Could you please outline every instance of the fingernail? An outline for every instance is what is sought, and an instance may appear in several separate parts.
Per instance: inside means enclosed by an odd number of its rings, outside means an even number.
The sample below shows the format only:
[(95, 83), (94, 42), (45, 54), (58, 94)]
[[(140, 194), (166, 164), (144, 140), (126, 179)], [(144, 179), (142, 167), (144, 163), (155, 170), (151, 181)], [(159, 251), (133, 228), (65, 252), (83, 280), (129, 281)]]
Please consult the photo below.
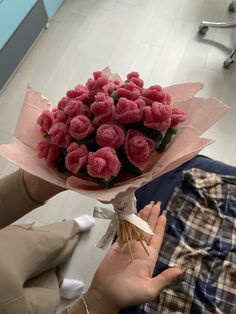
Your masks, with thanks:
[(161, 201), (158, 201), (154, 204), (159, 205), (161, 206)]
[(152, 206), (155, 204), (155, 201), (152, 201), (148, 204)]
[(166, 216), (167, 214), (167, 210), (163, 210), (162, 212), (163, 213), (161, 214)]

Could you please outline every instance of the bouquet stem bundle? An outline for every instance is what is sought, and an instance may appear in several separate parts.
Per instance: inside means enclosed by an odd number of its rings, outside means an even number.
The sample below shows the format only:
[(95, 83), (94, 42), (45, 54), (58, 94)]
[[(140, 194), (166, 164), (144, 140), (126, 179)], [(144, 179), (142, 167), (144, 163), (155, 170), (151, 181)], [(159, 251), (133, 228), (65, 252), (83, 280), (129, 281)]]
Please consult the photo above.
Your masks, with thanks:
[(134, 259), (132, 251), (132, 242), (133, 240), (138, 241), (140, 242), (143, 248), (149, 257), (149, 253), (146, 247), (150, 245), (150, 241), (147, 238), (143, 231), (138, 228), (138, 227), (127, 221), (122, 219), (119, 219), (118, 239), (118, 241), (120, 248), (126, 243), (127, 244), (131, 259), (132, 262)]

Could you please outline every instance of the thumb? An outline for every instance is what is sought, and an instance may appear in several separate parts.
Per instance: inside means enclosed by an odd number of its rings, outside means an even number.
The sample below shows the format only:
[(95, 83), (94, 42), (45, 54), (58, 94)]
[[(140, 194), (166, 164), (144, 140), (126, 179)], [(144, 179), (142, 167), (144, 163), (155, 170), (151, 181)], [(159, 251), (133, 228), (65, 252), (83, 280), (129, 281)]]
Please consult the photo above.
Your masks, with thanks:
[(157, 276), (153, 278), (151, 283), (153, 291), (155, 294), (155, 296), (159, 295), (162, 290), (167, 287), (177, 278), (183, 274), (184, 274), (187, 269), (173, 268), (169, 268), (164, 271)]

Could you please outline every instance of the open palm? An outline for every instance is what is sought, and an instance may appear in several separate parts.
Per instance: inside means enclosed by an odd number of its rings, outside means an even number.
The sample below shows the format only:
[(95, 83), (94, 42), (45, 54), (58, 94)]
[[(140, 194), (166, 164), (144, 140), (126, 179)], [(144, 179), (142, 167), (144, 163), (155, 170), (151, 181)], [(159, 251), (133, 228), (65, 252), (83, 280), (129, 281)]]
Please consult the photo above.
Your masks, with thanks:
[(150, 245), (145, 245), (149, 255), (149, 257), (139, 242), (134, 240), (130, 243), (134, 258), (133, 263), (131, 260), (127, 244), (124, 244), (121, 250), (116, 242), (108, 252), (96, 273), (93, 280), (91, 287), (105, 296), (114, 303), (117, 307), (122, 308), (131, 305), (143, 303), (153, 299), (167, 286), (176, 278), (185, 272), (177, 268), (171, 268), (164, 271), (156, 277), (152, 278), (153, 273), (163, 239), (166, 222), (166, 215), (164, 214), (160, 215), (160, 204), (155, 205), (149, 204), (139, 213), (140, 217), (147, 221), (155, 234), (150, 237)]

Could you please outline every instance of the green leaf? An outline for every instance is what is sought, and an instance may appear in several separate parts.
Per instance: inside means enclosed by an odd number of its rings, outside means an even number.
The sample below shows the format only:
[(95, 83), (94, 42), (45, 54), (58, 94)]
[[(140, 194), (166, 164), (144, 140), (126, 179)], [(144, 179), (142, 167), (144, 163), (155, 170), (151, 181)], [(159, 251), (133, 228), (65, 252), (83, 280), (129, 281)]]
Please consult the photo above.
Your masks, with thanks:
[(60, 155), (58, 159), (56, 160), (55, 165), (56, 169), (61, 173), (66, 172), (67, 170), (65, 166), (65, 158), (67, 154), (67, 153), (66, 149), (61, 149)]
[(123, 150), (122, 149), (118, 149), (117, 152), (118, 157), (121, 163), (123, 169), (136, 175), (141, 175), (142, 173), (143, 172), (132, 164), (130, 162), (127, 158)]
[(144, 123), (133, 123), (135, 124), (130, 124), (125, 126), (126, 128), (126, 130), (133, 129), (134, 129), (142, 133), (149, 138), (155, 141), (156, 142), (161, 142), (165, 134), (165, 132), (160, 132), (153, 129), (147, 127), (142, 124)]
[(88, 99), (86, 102), (86, 104), (90, 107), (95, 100), (96, 99)]
[(113, 91), (108, 95), (113, 98), (115, 106), (116, 104), (117, 106), (118, 100), (118, 96), (116, 92), (114, 91)]
[(82, 144), (86, 144), (84, 145), (96, 143), (96, 137), (94, 133), (92, 135), (88, 136), (82, 140), (76, 140), (76, 141), (79, 145)]
[(45, 133), (44, 136), (45, 139), (50, 139), (51, 136), (47, 133)]
[(156, 149), (158, 153), (162, 153), (166, 148), (166, 147), (171, 141), (173, 136), (177, 133), (177, 130), (178, 129), (170, 127), (172, 128), (169, 128), (166, 132), (164, 137), (160, 145)]
[(112, 187), (116, 179), (116, 177), (112, 176), (111, 176), (108, 181), (103, 180), (105, 179), (99, 178), (94, 178), (95, 181), (99, 184), (103, 186), (104, 186), (109, 189), (110, 188)]

